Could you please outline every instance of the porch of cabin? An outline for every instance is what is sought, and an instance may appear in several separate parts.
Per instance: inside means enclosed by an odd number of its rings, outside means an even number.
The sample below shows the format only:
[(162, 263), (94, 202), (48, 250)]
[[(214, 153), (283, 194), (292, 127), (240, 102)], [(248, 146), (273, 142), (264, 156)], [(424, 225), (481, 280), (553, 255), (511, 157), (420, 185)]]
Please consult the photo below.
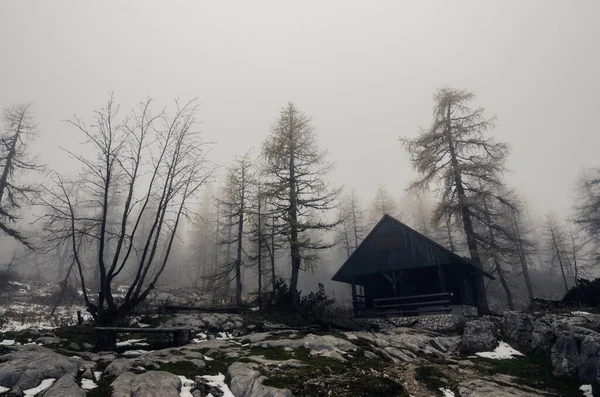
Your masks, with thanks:
[(445, 265), (433, 266), (359, 276), (355, 277), (352, 286), (352, 299), (355, 317), (414, 316), (424, 314), (450, 313), (453, 306), (462, 305), (476, 306), (473, 272), (463, 266), (453, 263)]

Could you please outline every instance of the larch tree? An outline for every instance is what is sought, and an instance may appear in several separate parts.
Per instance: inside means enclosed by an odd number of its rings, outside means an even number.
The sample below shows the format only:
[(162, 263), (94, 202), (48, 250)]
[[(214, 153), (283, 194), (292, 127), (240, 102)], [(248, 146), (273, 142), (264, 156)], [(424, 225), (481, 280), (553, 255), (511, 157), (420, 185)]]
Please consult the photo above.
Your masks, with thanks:
[[(148, 99), (123, 119), (118, 116), (118, 107), (111, 96), (106, 106), (95, 113), (94, 123), (90, 127), (79, 117), (68, 122), (85, 137), (94, 155), (67, 153), (83, 167), (77, 178), (71, 179), (54, 172), (54, 184), (47, 187), (42, 197), (49, 211), (42, 219), (47, 240), (58, 245), (68, 240), (78, 271), (83, 295), (87, 308), (98, 326), (112, 326), (138, 306), (153, 289), (167, 266), (177, 232), (183, 218), (193, 215), (189, 207), (201, 186), (211, 179), (213, 168), (205, 157), (204, 143), (195, 128), (197, 106), (194, 101), (181, 105), (176, 100), (176, 110), (170, 115), (165, 112), (153, 116), (151, 109), (152, 100)], [(85, 269), (91, 267), (99, 273), (98, 293), (89, 293), (86, 284)], [(98, 349), (115, 345), (114, 335), (98, 341)], [(126, 281), (126, 291), (123, 297), (114, 294), (115, 288)], [(119, 212), (118, 227), (111, 226), (109, 215)], [(149, 229), (139, 238), (140, 226), (146, 219)], [(132, 276), (121, 274), (128, 263)], [(110, 197), (123, 197), (123, 202), (113, 202)]]
[[(509, 150), (506, 144), (496, 142), (485, 133), (493, 128), (495, 119), (486, 117), (483, 108), (470, 109), (469, 104), (476, 97), (471, 92), (443, 87), (434, 97), (433, 122), (429, 128), (421, 129), (416, 138), (401, 138), (401, 142), (410, 154), (413, 167), (421, 176), (409, 185), (409, 190), (420, 190), (432, 188), (437, 195), (438, 202), (434, 211), (434, 219), (445, 220), (449, 217), (462, 224), (471, 258), (476, 267), (483, 269), (476, 231), (476, 215), (481, 220), (481, 200), (477, 200), (483, 186), (488, 193), (502, 184), (500, 177), (505, 171), (505, 160)], [(476, 291), (479, 315), (489, 313), (483, 277), (479, 275), (476, 279)], [(495, 195), (494, 200), (502, 201), (502, 197)]]
[(531, 304), (534, 298), (533, 285), (530, 274), (530, 265), (532, 262), (531, 258), (535, 251), (535, 242), (531, 235), (531, 228), (527, 226), (523, 213), (524, 209), (522, 204), (517, 208), (507, 208), (508, 227), (511, 233), (514, 237), (513, 241), (515, 244), (514, 248), (519, 267), (525, 284), (529, 303)]
[(325, 178), (334, 165), (326, 160), (327, 151), (319, 150), (315, 133), (309, 117), (298, 110), (296, 106), (290, 103), (282, 110), (262, 148), (262, 156), (264, 160), (265, 190), (270, 197), (272, 212), (276, 214), (278, 234), (285, 237), (290, 250), (291, 266), (290, 289), (293, 307), (297, 305), (297, 289), (300, 270), (305, 270), (314, 267), (315, 251), (330, 248), (333, 244), (309, 237), (309, 231), (320, 230), (330, 230), (337, 225), (338, 221), (331, 221), (326, 218), (327, 211), (334, 209), (340, 189), (333, 189)]
[(0, 231), (27, 247), (33, 249), (30, 239), (15, 227), (16, 222), (20, 219), (20, 211), (24, 205), (28, 205), (31, 201), (40, 191), (40, 187), (26, 182), (27, 173), (43, 171), (43, 167), (37, 158), (30, 153), (29, 145), (38, 135), (37, 128), (32, 111), (32, 104), (17, 104), (3, 110), (4, 131), (0, 132)]
[(576, 202), (574, 208), (573, 222), (584, 235), (588, 237), (587, 242), (589, 246), (596, 247), (594, 262), (598, 262), (600, 255), (597, 249), (600, 245), (600, 167), (595, 168), (589, 168), (584, 170), (582, 175), (578, 182)]
[(380, 185), (377, 190), (376, 194), (371, 203), (370, 210), (369, 212), (371, 224), (374, 225), (386, 214), (396, 218), (400, 217), (397, 204), (384, 186)]
[(229, 285), (235, 280), (235, 299), (237, 305), (242, 305), (242, 291), (243, 287), (242, 274), (244, 255), (243, 245), (244, 241), (244, 230), (247, 222), (254, 179), (252, 162), (247, 152), (243, 157), (236, 159), (234, 165), (228, 170), (224, 194), (220, 203), (225, 212), (221, 214), (223, 218), (227, 232), (227, 240), (222, 242), (230, 249), (235, 249), (235, 256), (229, 255), (221, 265), (219, 270), (215, 276), (217, 284)]
[(250, 220), (249, 241), (250, 245), (248, 258), (256, 267), (258, 293), (257, 298), (258, 307), (263, 308), (263, 293), (265, 288), (264, 276), (268, 274), (269, 269), (267, 265), (270, 254), (271, 246), (269, 236), (270, 226), (268, 222), (269, 216), (267, 212), (268, 206), (262, 183), (260, 180), (255, 183), (250, 211)]
[(355, 191), (353, 189), (341, 199), (340, 205), (338, 210), (340, 223), (337, 228), (336, 239), (338, 244), (346, 258), (350, 256), (352, 252), (356, 249), (368, 232), (365, 222), (364, 217), (365, 212), (362, 208)]
[(566, 232), (553, 213), (548, 213), (545, 220), (544, 235), (546, 242), (546, 252), (549, 264), (551, 269), (555, 269), (558, 266), (563, 283), (565, 294), (569, 289), (569, 279), (574, 279), (575, 276), (571, 261), (571, 253), (568, 245), (568, 241)]

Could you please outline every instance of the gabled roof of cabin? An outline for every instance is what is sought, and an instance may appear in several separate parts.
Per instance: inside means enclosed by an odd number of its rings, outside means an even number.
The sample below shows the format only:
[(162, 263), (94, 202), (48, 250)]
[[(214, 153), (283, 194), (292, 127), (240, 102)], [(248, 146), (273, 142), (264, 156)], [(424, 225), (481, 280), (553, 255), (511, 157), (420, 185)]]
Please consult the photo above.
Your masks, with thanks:
[(475, 272), (481, 272), (486, 276), (493, 279), (492, 275), (477, 268), (469, 258), (463, 257), (453, 252), (426, 236), (409, 227), (386, 213), (369, 233), (357, 248), (344, 263), (331, 280), (352, 283), (352, 278), (385, 272), (451, 264), (468, 269)]

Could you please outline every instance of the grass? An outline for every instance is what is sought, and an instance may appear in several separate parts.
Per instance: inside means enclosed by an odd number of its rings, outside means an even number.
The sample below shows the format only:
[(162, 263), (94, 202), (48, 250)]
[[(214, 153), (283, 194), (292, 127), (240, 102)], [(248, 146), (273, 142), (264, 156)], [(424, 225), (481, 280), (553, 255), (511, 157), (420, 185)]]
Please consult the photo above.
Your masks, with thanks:
[(165, 371), (180, 376), (184, 376), (193, 379), (198, 375), (203, 375), (199, 373), (204, 371), (196, 366), (193, 362), (187, 361), (179, 361), (177, 362), (160, 364), (160, 371)]
[(451, 389), (458, 396), (457, 384), (453, 383), (451, 385), (447, 378), (437, 367), (433, 366), (424, 366), (416, 369), (416, 374), (415, 378), (421, 383), (425, 385), (429, 390), (437, 395), (443, 396), (444, 395), (439, 388)]
[(363, 356), (360, 351), (356, 353), (354, 358), (344, 362), (327, 357), (311, 356), (309, 349), (299, 348), (289, 352), (282, 348), (261, 348), (255, 347), (250, 350), (250, 355), (263, 355), (266, 359), (278, 360), (296, 359), (308, 365), (298, 369), (275, 370), (271, 373), (265, 373), (268, 377), (264, 384), (268, 386), (290, 389), (294, 395), (299, 395), (307, 397), (318, 397), (332, 395), (343, 397), (347, 396), (358, 397), (403, 397), (408, 395), (402, 385), (383, 375), (384, 364), (380, 361), (370, 360)]
[(555, 393), (564, 397), (581, 397), (581, 393), (579, 390), (579, 382), (573, 378), (565, 378), (555, 377), (552, 373), (551, 365), (548, 360), (537, 357), (523, 356), (508, 360), (495, 360), (482, 358), (478, 358), (475, 362), (475, 369), (482, 374), (489, 376), (493, 376), (497, 373), (503, 374), (515, 377), (515, 383), (527, 386), (551, 393)]

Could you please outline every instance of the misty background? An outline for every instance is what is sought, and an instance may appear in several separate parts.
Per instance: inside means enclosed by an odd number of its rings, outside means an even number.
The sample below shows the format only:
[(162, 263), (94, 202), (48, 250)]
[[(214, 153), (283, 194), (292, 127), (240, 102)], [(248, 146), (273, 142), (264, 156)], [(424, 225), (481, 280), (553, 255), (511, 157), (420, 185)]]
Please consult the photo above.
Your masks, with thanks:
[[(0, 3), (0, 44), (4, 54), (0, 76), (0, 107), (30, 101), (40, 135), (31, 147), (48, 169), (75, 176), (78, 166), (60, 148), (86, 155), (82, 136), (64, 121), (76, 115), (91, 122), (93, 111), (105, 105), (111, 91), (124, 114), (147, 96), (157, 99), (156, 109), (171, 105), (175, 97), (185, 101), (197, 98), (200, 104), (197, 115), (205, 142), (213, 142), (208, 158), (221, 168), (210, 185), (205, 187), (197, 206), (208, 220), (227, 167), (251, 148), (257, 155), (281, 109), (290, 101), (311, 117), (320, 148), (328, 151), (327, 159), (337, 164), (327, 177), (331, 184), (355, 192), (366, 213), (382, 186), (397, 205), (399, 219), (418, 229), (415, 213), (419, 201), (429, 212), (433, 199), (412, 197), (404, 190), (415, 175), (398, 137), (410, 137), (431, 123), (434, 92), (444, 86), (466, 89), (477, 95), (474, 105), (486, 107), (486, 114), (499, 118), (490, 136), (511, 146), (506, 182), (526, 202), (528, 218), (539, 247), (534, 257), (540, 272), (551, 258), (545, 258), (542, 230), (546, 213), (553, 212), (566, 226), (572, 215), (577, 182), (584, 168), (598, 166), (600, 139), (595, 118), (600, 104), (600, 49), (598, 45), (600, 5), (597, 1), (560, 2), (556, 1), (499, 2), (459, 1), (398, 2), (312, 1), (297, 3), (271, 1), (214, 3), (186, 1), (16, 2)], [(189, 285), (189, 269), (198, 266), (201, 226), (188, 223), (179, 230), (179, 245), (163, 277), (164, 283)], [(335, 294), (348, 293), (343, 285), (328, 281), (345, 259), (345, 254), (336, 247), (321, 252), (315, 271), (300, 274), (300, 290), (314, 289), (320, 280)], [(8, 262), (15, 252), (23, 258), (19, 266), (24, 274), (35, 274), (31, 255), (11, 239), (0, 239), (0, 264)], [(23, 229), (35, 231), (35, 225), (28, 225), (40, 213), (33, 207), (24, 209)], [(288, 255), (283, 250), (277, 262), (280, 273), (288, 278)], [(37, 259), (45, 274), (54, 272), (54, 262), (42, 256)], [(549, 289), (539, 284), (533, 288), (540, 297)], [(253, 270), (245, 270), (245, 279), (254, 280)], [(335, 230), (323, 238), (335, 241)], [(44, 175), (30, 175), (34, 180), (43, 180)], [(255, 288), (248, 280), (247, 291)]]

